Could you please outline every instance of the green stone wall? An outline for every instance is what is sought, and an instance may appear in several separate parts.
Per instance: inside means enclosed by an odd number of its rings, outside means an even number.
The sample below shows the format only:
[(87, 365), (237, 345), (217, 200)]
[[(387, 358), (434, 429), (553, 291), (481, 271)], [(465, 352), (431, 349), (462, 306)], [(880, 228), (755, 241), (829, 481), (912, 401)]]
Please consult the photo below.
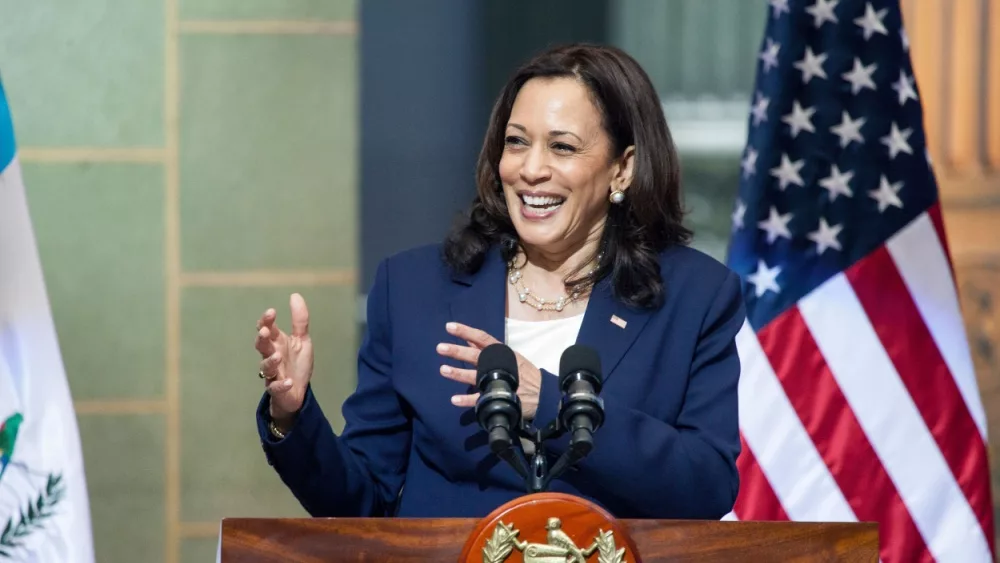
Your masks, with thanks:
[(341, 427), (338, 405), (354, 386), (356, 331), (358, 84), (356, 0), (113, 0), (73, 2), (0, 0), (0, 70), (12, 111), (28, 195), (56, 323), (82, 434), (98, 562), (213, 561), (220, 517), (305, 514), (265, 462), (255, 431), (253, 412), (261, 391), (252, 344), (257, 315), (271, 305), (286, 322), (289, 292), (302, 291), (313, 311), (313, 331), (318, 341), (316, 388), (336, 428)]

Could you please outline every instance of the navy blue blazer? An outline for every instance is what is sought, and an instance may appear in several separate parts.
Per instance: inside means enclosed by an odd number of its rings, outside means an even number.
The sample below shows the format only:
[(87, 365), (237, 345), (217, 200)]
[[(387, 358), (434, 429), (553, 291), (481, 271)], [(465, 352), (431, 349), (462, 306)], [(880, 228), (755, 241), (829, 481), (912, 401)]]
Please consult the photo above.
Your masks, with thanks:
[[(470, 392), (470, 387), (439, 375), (440, 364), (453, 361), (436, 353), (438, 342), (465, 344), (445, 331), (447, 321), (459, 321), (504, 340), (506, 265), (495, 249), (475, 275), (453, 275), (440, 258), (440, 246), (428, 246), (400, 253), (380, 263), (367, 303), (367, 331), (358, 355), (358, 387), (342, 406), (346, 427), (336, 436), (310, 388), (295, 424), (283, 440), (276, 440), (267, 430), (269, 398), (266, 392), (257, 409), (257, 426), (267, 459), (302, 505), (312, 516), (481, 517), (525, 492), (524, 482), (509, 465), (493, 456), (471, 409), (452, 406), (450, 396)], [(718, 261), (689, 247), (674, 247), (662, 253), (660, 263), (665, 289), (664, 305), (654, 310), (632, 310), (614, 299), (607, 279), (592, 290), (577, 342), (597, 349), (602, 362), (606, 422), (594, 435), (595, 447), (586, 459), (552, 483), (550, 490), (586, 497), (620, 518), (719, 519), (733, 508), (739, 485), (736, 461), (740, 449), (737, 391), (740, 365), (734, 338), (746, 318), (738, 277)], [(541, 428), (556, 417), (560, 395), (556, 375), (544, 371), (535, 425)], [(547, 448), (554, 458), (566, 450), (567, 436)], [(623, 329), (610, 320), (614, 314), (627, 322)], [(316, 373), (318, 385), (331, 374)]]

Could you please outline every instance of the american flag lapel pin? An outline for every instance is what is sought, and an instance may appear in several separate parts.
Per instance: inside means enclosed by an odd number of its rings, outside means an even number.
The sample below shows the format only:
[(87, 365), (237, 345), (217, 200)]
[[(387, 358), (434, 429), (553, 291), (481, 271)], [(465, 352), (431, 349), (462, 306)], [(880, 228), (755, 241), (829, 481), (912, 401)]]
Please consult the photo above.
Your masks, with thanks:
[(626, 327), (627, 323), (626, 321), (616, 315), (612, 315), (610, 321), (617, 326), (623, 329)]

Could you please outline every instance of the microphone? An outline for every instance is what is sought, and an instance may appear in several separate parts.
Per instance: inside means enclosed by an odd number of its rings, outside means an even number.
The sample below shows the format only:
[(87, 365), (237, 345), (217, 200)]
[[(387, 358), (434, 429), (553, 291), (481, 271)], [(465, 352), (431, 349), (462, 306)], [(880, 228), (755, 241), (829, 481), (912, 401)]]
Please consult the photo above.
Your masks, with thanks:
[(488, 433), (490, 449), (497, 454), (505, 453), (512, 445), (512, 435), (519, 428), (521, 420), (521, 403), (516, 393), (518, 386), (517, 360), (513, 351), (505, 344), (495, 343), (483, 349), (480, 353), (477, 365), (477, 386), (480, 392), (475, 408), (478, 423)]
[(602, 426), (604, 419), (604, 402), (598, 395), (602, 389), (600, 357), (595, 349), (582, 345), (572, 345), (563, 352), (560, 363), (559, 386), (563, 393), (559, 411), (559, 421), (563, 428), (571, 433), (570, 447), (580, 459), (593, 449), (593, 434)]
[(600, 359), (598, 353), (592, 348), (582, 345), (572, 345), (563, 352), (560, 361), (559, 386), (562, 392), (557, 419), (551, 437), (559, 436), (568, 431), (570, 435), (569, 447), (557, 460), (543, 480), (539, 490), (544, 489), (549, 483), (588, 455), (593, 448), (593, 433), (599, 429), (604, 421), (604, 402), (598, 395), (602, 389)]

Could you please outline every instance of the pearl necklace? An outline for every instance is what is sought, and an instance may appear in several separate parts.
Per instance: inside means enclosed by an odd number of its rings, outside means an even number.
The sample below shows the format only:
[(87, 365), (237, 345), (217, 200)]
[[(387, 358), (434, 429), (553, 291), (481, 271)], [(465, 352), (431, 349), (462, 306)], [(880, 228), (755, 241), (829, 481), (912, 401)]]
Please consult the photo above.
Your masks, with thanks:
[[(516, 257), (508, 263), (509, 283), (516, 289), (520, 303), (526, 303), (539, 311), (548, 310), (553, 310), (559, 312), (563, 311), (566, 305), (575, 301), (580, 297), (581, 293), (579, 288), (575, 289), (569, 296), (561, 296), (557, 299), (553, 300), (540, 297), (531, 292), (529, 288), (524, 285), (520, 266), (515, 266)], [(586, 276), (592, 275), (596, 270), (596, 265), (587, 272)], [(599, 263), (603, 255), (599, 255), (596, 262)]]

